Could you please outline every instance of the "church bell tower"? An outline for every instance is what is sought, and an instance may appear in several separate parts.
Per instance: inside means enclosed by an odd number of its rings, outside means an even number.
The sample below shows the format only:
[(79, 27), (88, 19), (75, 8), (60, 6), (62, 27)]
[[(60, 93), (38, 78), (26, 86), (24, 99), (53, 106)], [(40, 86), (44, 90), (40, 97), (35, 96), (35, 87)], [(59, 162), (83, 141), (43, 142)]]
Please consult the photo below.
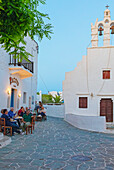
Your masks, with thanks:
[(91, 43), (92, 41), (92, 47), (98, 47), (99, 36), (103, 36), (103, 46), (106, 47), (111, 45), (110, 42), (110, 35), (113, 34), (114, 34), (114, 20), (112, 21), (111, 22), (110, 10), (108, 8), (109, 6), (107, 5), (106, 7), (107, 9), (104, 11), (104, 20), (102, 21), (98, 21), (98, 17), (95, 23), (95, 25), (91, 24), (91, 34), (92, 38)]

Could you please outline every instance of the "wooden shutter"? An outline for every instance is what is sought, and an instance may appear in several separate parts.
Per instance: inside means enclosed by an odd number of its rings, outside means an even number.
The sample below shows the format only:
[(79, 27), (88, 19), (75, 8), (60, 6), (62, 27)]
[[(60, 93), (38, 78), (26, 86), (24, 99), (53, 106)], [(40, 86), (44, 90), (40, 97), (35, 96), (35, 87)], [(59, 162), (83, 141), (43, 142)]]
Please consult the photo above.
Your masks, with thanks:
[(87, 108), (87, 97), (79, 97), (79, 108)]
[(110, 70), (104, 70), (103, 73), (103, 79), (110, 79)]

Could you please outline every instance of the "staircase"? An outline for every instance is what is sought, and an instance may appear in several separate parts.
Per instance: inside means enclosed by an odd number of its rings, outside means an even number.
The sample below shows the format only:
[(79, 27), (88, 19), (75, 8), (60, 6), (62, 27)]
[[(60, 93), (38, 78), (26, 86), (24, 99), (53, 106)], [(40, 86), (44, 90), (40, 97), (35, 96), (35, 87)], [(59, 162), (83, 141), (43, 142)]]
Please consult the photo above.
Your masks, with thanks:
[(0, 148), (7, 146), (9, 143), (10, 145), (11, 139), (12, 138), (2, 135), (4, 134), (0, 133)]

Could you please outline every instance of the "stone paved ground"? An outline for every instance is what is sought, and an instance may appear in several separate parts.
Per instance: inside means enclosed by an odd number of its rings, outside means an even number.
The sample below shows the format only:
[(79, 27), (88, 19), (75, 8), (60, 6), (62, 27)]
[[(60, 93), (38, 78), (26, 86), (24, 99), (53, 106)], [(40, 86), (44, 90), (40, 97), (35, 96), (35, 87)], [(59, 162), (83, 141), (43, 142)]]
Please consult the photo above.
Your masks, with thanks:
[[(97, 133), (93, 133), (85, 131), (80, 130), (68, 124), (61, 119), (55, 118), (48, 118), (48, 120), (44, 122), (40, 122), (36, 123), (36, 127), (34, 133), (31, 135), (24, 136), (18, 135), (12, 137), (12, 143), (4, 148), (0, 149), (0, 170), (4, 169), (9, 170), (17, 169), (24, 170), (38, 170), (36, 169), (45, 170), (51, 169), (54, 170), (58, 169), (65, 170), (96, 170), (104, 170), (102, 169), (110, 170), (114, 170), (114, 135), (103, 134)], [(71, 159), (74, 155), (80, 156), (78, 155), (85, 155), (93, 159), (90, 161), (77, 161)]]

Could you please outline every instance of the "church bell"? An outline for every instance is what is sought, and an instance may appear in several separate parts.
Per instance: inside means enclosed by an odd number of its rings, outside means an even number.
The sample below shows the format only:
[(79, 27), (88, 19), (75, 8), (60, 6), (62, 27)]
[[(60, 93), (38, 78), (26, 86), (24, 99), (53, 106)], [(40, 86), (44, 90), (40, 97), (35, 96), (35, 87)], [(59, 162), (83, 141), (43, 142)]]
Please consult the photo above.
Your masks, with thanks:
[(111, 26), (110, 30), (111, 28), (111, 31), (112, 29), (111, 34), (114, 34), (114, 26)]
[(101, 26), (98, 30), (99, 32), (99, 36), (100, 36), (104, 35), (102, 34), (103, 28)]

